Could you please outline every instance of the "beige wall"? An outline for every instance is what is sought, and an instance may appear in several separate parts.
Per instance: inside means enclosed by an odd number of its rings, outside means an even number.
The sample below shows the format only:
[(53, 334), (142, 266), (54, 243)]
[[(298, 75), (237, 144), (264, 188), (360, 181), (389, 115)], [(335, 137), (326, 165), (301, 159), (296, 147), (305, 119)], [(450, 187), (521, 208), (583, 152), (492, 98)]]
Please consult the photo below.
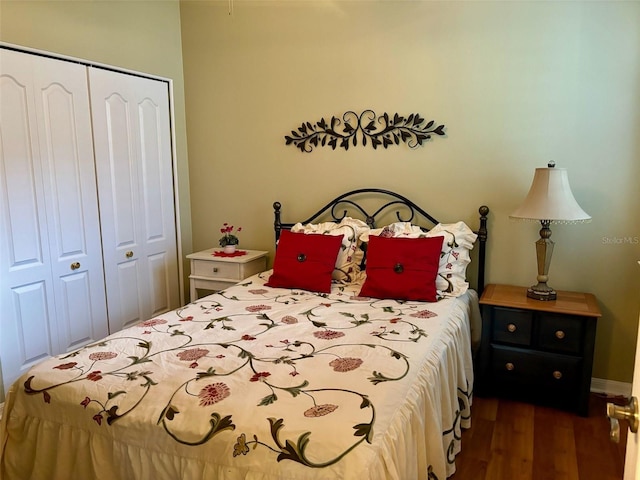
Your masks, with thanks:
[[(594, 377), (630, 383), (640, 305), (640, 244), (640, 197), (638, 183), (640, 165), (640, 2), (275, 1), (234, 0), (231, 16), (228, 1), (181, 1), (181, 20), (189, 148), (194, 250), (215, 246), (223, 221), (242, 226), (241, 246), (273, 250), (271, 202), (282, 201), (286, 220), (298, 220), (338, 193), (367, 185), (396, 190), (423, 204), (441, 221), (464, 220), (475, 226), (477, 207), (484, 202), (491, 207), (488, 281), (528, 285), (534, 283), (536, 273), (534, 245), (540, 226), (534, 223), (511, 223), (508, 217), (526, 195), (534, 170), (551, 160), (568, 169), (574, 194), (583, 208), (594, 217), (591, 224), (554, 226), (556, 246), (549, 283), (557, 289), (589, 291), (598, 296), (604, 315), (598, 326)], [(304, 122), (371, 108), (377, 113), (417, 113), (446, 125), (448, 135), (413, 151), (403, 145), (377, 150), (359, 146), (348, 151), (320, 148), (305, 154), (284, 143), (284, 136)]]

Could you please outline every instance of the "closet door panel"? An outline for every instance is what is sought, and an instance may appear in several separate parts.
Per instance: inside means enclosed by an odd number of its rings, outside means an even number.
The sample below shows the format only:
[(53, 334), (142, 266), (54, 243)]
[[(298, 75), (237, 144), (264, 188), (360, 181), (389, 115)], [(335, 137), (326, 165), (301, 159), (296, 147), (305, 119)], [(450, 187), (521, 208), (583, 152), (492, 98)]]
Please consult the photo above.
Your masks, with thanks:
[[(57, 320), (60, 340), (60, 347), (58, 353), (72, 351), (88, 343), (99, 340), (108, 334), (108, 326), (104, 285), (101, 260), (95, 260), (80, 249), (68, 249), (57, 252), (57, 261), (52, 262), (56, 303)], [(62, 229), (61, 236), (69, 230)]]
[[(78, 255), (87, 255), (86, 239), (84, 233), (85, 221), (83, 217), (81, 163), (78, 155), (75, 122), (73, 115), (73, 96), (57, 83), (43, 89), (41, 97), (43, 110), (41, 120), (43, 127), (43, 146), (46, 150), (43, 156), (49, 163), (49, 195), (55, 203), (50, 206), (56, 240), (55, 256), (59, 259), (78, 258)], [(93, 158), (89, 152), (89, 159)]]
[(89, 96), (85, 66), (46, 58), (35, 58), (34, 76), (35, 102), (38, 119), (41, 159), (45, 176), (44, 189), (46, 202), (51, 256), (61, 352), (69, 351), (106, 336), (108, 329), (97, 192), (94, 163)]
[[(12, 350), (17, 356), (12, 359), (14, 376), (16, 377), (27, 371), (30, 367), (39, 361), (57, 352), (56, 336), (54, 331), (55, 319), (50, 316), (51, 311), (49, 299), (49, 289), (45, 281), (37, 281), (32, 283), (18, 286), (11, 288), (12, 304), (16, 320), (14, 325)], [(3, 371), (5, 368), (5, 352), (3, 348)]]
[(33, 66), (29, 57), (12, 51), (0, 50), (0, 179), (0, 313), (0, 348), (5, 389), (37, 360), (56, 353), (58, 349), (58, 335), (55, 323), (55, 309), (50, 262), (46, 213), (44, 208), (43, 177), (41, 166), (36, 120), (36, 111), (32, 86)]
[[(170, 121), (167, 83), (100, 69), (89, 69), (97, 169), (103, 229), (103, 247), (111, 332), (117, 331), (134, 320), (130, 313), (112, 314), (124, 304), (133, 305), (132, 299), (124, 299), (121, 295), (136, 292), (139, 298), (140, 312), (135, 321), (146, 319), (179, 306), (178, 265), (176, 237)], [(122, 275), (123, 262), (127, 262), (128, 269), (135, 270), (138, 282), (137, 288), (124, 291), (117, 285)], [(133, 230), (126, 230), (130, 220)]]
[[(98, 167), (100, 188), (104, 190), (102, 198), (108, 199), (108, 204), (103, 210), (107, 223), (105, 227), (106, 233), (105, 237), (115, 249), (124, 254), (125, 250), (138, 246), (138, 233), (136, 227), (140, 217), (137, 187), (138, 183), (135, 153), (136, 148), (130, 133), (130, 104), (121, 95), (116, 93), (102, 100), (101, 104), (93, 107), (104, 116), (100, 119), (103, 123), (96, 126), (107, 128), (102, 133), (106, 134), (106, 138), (101, 136), (100, 141), (96, 149), (102, 154), (98, 156), (99, 163)], [(106, 229), (107, 224), (113, 229)]]
[(118, 304), (117, 316), (110, 316), (110, 328), (114, 330), (114, 324), (117, 325), (116, 330), (120, 330), (139, 322), (147, 319), (143, 312), (142, 298), (139, 293), (139, 288), (141, 281), (140, 262), (136, 259), (124, 261), (117, 265), (117, 278), (109, 291), (111, 298), (118, 298)]
[(87, 320), (94, 318), (91, 292), (92, 282), (89, 272), (85, 270), (75, 274), (64, 275), (58, 278), (59, 292), (56, 303), (59, 314), (58, 318), (59, 322), (65, 322), (59, 328), (65, 335), (60, 338), (65, 341), (61, 344), (62, 351), (74, 350), (90, 342), (101, 339), (97, 336), (103, 329), (106, 337), (107, 325), (106, 317), (102, 319), (104, 325), (100, 325), (99, 329), (94, 328), (92, 322)]
[(168, 95), (167, 85), (162, 82), (154, 81), (148, 86), (141, 82), (136, 82), (137, 98), (142, 99), (139, 104), (139, 112), (141, 139), (141, 158), (145, 214), (146, 224), (146, 252), (151, 289), (150, 316), (154, 316), (174, 308), (179, 304), (178, 291), (176, 230), (175, 223), (175, 204), (173, 190), (173, 180)]
[(139, 107), (139, 114), (141, 138), (141, 165), (142, 181), (144, 186), (142, 190), (143, 196), (143, 205), (146, 220), (145, 231), (146, 236), (145, 240), (148, 244), (165, 242), (166, 238), (163, 209), (163, 188), (167, 187), (162, 183), (163, 177), (162, 165), (163, 161), (160, 142), (162, 136), (158, 118), (159, 114), (158, 107), (146, 98)]
[(30, 120), (36, 114), (28, 87), (20, 82), (20, 76), (30, 76), (30, 71), (20, 71), (12, 60), (12, 56), (0, 51), (0, 62), (2, 62), (2, 73), (0, 77), (0, 134), (2, 161), (2, 188), (4, 223), (3, 227), (6, 244), (3, 250), (9, 269), (23, 271), (33, 267), (38, 268), (46, 262), (43, 240), (47, 242), (46, 231), (42, 233), (40, 225), (45, 220), (44, 210), (40, 211), (38, 205), (42, 203), (41, 173), (37, 148), (37, 130)]
[(158, 254), (149, 255), (148, 260), (148, 275), (151, 280), (150, 287), (152, 291), (150, 309), (151, 307), (151, 316), (155, 316), (165, 312), (170, 309), (171, 301), (170, 294), (172, 286), (168, 274), (169, 269), (166, 267), (170, 262), (165, 251)]

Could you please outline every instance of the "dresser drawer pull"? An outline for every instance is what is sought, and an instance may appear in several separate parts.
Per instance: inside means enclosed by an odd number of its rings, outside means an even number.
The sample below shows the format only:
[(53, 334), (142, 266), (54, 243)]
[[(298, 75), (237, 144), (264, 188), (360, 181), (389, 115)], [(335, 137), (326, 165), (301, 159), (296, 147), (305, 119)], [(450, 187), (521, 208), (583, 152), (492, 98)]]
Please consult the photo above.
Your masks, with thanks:
[(515, 368), (514, 364), (510, 362), (509, 362), (505, 364), (505, 367), (507, 371), (513, 371)]
[(511, 323), (510, 322), (507, 326), (507, 330), (511, 333), (513, 333), (517, 330), (517, 326), (515, 324)]
[(218, 267), (213, 267), (213, 273), (217, 273), (218, 271)]
[(555, 333), (555, 336), (556, 338), (561, 340), (565, 338), (565, 332), (561, 330), (557, 330)]
[(553, 376), (556, 380), (560, 380), (561, 379), (563, 375), (560, 371), (557, 370), (553, 372)]

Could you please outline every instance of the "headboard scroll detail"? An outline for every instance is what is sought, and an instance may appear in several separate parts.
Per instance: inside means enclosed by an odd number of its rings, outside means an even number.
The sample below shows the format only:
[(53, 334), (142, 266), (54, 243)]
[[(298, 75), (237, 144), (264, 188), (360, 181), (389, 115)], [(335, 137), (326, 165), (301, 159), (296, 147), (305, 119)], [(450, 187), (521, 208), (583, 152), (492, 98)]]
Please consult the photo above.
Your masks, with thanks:
[[(439, 223), (433, 216), (415, 203), (402, 195), (385, 189), (369, 188), (364, 188), (347, 192), (335, 198), (305, 220), (299, 222), (305, 224), (323, 221), (333, 221), (338, 223), (347, 216), (360, 218), (368, 224), (370, 228), (375, 228), (378, 221), (385, 215), (393, 212), (394, 208), (397, 221), (410, 222), (419, 225), (426, 221), (432, 225), (426, 226), (420, 225), (427, 230)], [(485, 274), (486, 243), (488, 238), (487, 221), (489, 207), (482, 205), (478, 211), (480, 215), (479, 219), (477, 256), (478, 266), (478, 275), (476, 285), (476, 289), (480, 295), (484, 287)], [(282, 230), (289, 230), (296, 224), (282, 222), (281, 214), (282, 204), (277, 201), (273, 203), (274, 213), (274, 228), (276, 243)], [(363, 206), (363, 202), (381, 205), (377, 207)]]

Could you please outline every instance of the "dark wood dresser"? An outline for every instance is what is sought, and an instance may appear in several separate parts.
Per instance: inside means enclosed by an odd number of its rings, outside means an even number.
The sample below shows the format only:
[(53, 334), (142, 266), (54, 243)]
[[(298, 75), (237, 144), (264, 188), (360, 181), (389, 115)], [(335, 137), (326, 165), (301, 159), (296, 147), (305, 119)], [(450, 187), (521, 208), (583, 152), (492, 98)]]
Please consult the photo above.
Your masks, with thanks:
[(506, 396), (574, 411), (583, 416), (588, 415), (588, 408), (597, 320), (601, 315), (596, 298), (588, 293), (558, 291), (556, 300), (546, 302), (526, 297), (526, 287), (490, 284), (486, 287), (480, 300), (483, 321), (481, 345), (476, 360), (476, 378), (475, 393), (481, 396), (491, 395)]

